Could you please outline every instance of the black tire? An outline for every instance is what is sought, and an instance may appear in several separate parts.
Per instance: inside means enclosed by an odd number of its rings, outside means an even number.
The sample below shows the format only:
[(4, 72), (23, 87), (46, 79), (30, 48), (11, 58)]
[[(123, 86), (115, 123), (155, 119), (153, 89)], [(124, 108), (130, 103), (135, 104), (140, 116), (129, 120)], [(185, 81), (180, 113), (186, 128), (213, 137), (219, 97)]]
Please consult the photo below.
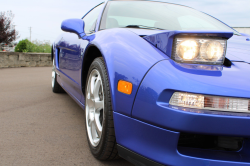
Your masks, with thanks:
[[(85, 123), (86, 128), (86, 132), (90, 149), (94, 157), (100, 160), (109, 160), (118, 159), (119, 157), (116, 145), (117, 145), (115, 135), (114, 125), (113, 118), (113, 112), (112, 107), (110, 90), (109, 81), (106, 68), (105, 63), (102, 57), (99, 57), (94, 60), (89, 69), (88, 74), (86, 81), (85, 92), (85, 96), (86, 98), (88, 92), (87, 91), (88, 82), (90, 75), (91, 71), (95, 69), (100, 73), (103, 84), (104, 102), (104, 115), (102, 127), (102, 135), (99, 144), (95, 147), (92, 145), (89, 139), (87, 128), (87, 124)], [(85, 111), (86, 109), (86, 99), (85, 101)], [(86, 110), (85, 112), (85, 121), (86, 119)]]
[[(52, 91), (55, 93), (65, 93), (64, 89), (63, 89), (57, 81), (57, 77), (58, 77), (55, 70), (55, 63), (53, 58), (52, 74)], [(53, 82), (53, 71), (55, 73), (54, 77), (55, 77)]]

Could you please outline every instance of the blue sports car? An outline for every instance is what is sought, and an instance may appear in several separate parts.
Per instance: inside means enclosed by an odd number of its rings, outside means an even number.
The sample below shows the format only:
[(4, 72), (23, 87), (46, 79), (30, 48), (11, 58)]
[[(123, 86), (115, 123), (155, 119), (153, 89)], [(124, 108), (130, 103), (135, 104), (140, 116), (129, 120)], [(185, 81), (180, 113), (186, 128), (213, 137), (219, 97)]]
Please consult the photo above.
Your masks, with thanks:
[(241, 34), (226, 24), (209, 15), (185, 6), (168, 3), (138, 0), (109, 0), (98, 5), (80, 19), (69, 19), (62, 22), (61, 29), (65, 32), (56, 39), (52, 47), (52, 57), (53, 62), (52, 77), (52, 89), (54, 93), (60, 93), (66, 91), (85, 111), (86, 130), (88, 138), (89, 147), (93, 155), (100, 160), (111, 160), (121, 157), (139, 166), (179, 165), (184, 166), (227, 166), (250, 165), (250, 36), (246, 34)]

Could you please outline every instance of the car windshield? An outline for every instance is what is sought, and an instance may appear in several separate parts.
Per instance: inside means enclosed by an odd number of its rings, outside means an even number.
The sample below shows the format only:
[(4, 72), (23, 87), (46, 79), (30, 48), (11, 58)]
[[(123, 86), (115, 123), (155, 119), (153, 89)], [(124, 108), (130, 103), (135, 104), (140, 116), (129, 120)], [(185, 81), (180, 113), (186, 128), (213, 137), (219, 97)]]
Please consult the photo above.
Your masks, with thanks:
[(212, 17), (206, 14), (185, 6), (178, 5), (160, 2), (140, 1), (110, 1), (107, 6), (104, 13), (100, 28), (101, 30), (113, 28), (119, 28), (123, 27), (130, 28), (156, 29), (173, 30), (219, 30), (234, 31), (234, 34), (240, 35), (239, 33), (223, 23)]

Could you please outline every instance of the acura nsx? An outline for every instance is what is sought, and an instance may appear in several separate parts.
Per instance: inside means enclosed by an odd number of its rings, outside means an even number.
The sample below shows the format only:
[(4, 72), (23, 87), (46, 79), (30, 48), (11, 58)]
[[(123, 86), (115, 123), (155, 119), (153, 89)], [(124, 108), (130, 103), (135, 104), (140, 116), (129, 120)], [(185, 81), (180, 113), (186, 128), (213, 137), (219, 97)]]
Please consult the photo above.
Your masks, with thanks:
[(61, 28), (64, 32), (54, 41), (52, 48), (52, 90), (56, 93), (66, 92), (78, 103), (85, 113), (86, 130), (89, 147), (93, 155), (100, 160), (111, 160), (121, 157), (136, 165), (158, 166), (163, 165), (204, 166), (212, 165), (223, 166), (250, 165), (250, 36), (246, 34), (241, 34), (221, 21), (207, 14), (186, 6), (162, 2), (135, 0), (108, 0), (95, 7), (81, 18), (67, 19), (62, 22)]

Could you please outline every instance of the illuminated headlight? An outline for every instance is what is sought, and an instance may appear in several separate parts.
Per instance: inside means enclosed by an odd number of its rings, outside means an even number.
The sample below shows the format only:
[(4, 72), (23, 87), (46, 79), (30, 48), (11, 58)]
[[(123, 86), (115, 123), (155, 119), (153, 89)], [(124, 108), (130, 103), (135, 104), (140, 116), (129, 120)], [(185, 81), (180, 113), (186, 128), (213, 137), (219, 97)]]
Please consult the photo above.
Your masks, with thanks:
[(180, 92), (175, 92), (172, 96), (169, 103), (170, 105), (177, 106), (193, 108), (202, 109), (215, 110), (222, 111), (239, 112), (243, 112), (250, 113), (250, 109), (249, 105), (250, 101), (249, 99), (237, 98), (226, 97), (212, 96), (197, 94), (188, 93)]
[(172, 53), (172, 59), (178, 62), (185, 63), (209, 64), (222, 65), (224, 61), (225, 57), (226, 49), (226, 40), (222, 39), (199, 38), (180, 38), (176, 37), (174, 41), (174, 45)]
[(197, 56), (199, 52), (199, 47), (198, 43), (194, 40), (185, 40), (181, 42), (177, 45), (177, 55), (181, 58), (185, 60), (192, 60), (197, 57)]

